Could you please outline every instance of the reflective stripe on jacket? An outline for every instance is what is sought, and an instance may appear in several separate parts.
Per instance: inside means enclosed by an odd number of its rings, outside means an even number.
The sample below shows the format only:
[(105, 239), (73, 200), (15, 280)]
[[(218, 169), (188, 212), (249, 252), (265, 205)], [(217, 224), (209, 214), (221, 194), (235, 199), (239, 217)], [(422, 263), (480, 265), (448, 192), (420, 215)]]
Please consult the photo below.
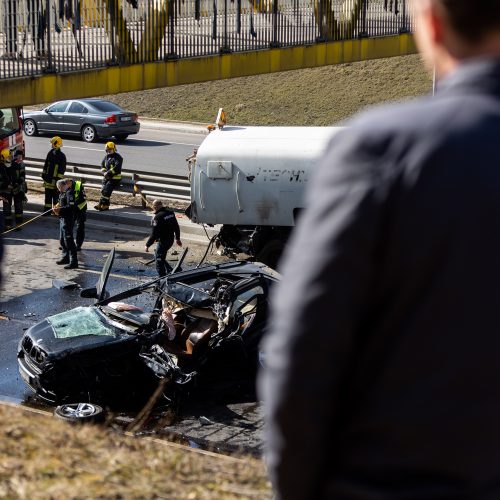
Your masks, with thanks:
[(75, 201), (76, 205), (80, 211), (81, 210), (86, 209), (87, 205), (86, 197), (84, 189), (81, 181), (76, 181), (74, 184)]
[(123, 159), (120, 154), (116, 153), (107, 154), (103, 160), (101, 166), (101, 171), (105, 177), (110, 173), (113, 180), (121, 180), (122, 177), (121, 172), (122, 167)]

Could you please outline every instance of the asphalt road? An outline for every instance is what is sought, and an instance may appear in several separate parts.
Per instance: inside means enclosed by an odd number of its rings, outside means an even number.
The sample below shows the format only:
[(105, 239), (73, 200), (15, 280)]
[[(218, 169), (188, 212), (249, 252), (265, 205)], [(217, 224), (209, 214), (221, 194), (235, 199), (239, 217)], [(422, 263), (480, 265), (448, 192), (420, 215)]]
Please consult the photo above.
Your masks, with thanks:
[[(58, 220), (54, 217), (43, 217), (24, 227), (20, 232), (10, 232), (3, 236), (5, 254), (2, 264), (2, 279), (0, 291), (0, 335), (3, 343), (0, 352), (0, 400), (52, 410), (39, 402), (20, 377), (16, 355), (19, 341), (26, 329), (47, 317), (78, 306), (90, 305), (94, 300), (80, 298), (80, 289), (95, 285), (109, 250), (115, 246), (117, 253), (108, 284), (108, 290), (114, 294), (157, 276), (154, 267), (145, 265), (152, 255), (143, 252), (144, 235), (135, 234), (116, 224), (87, 224), (87, 237), (82, 250), (79, 254), (80, 269), (66, 271), (55, 263), (60, 253), (58, 249)], [(152, 421), (157, 431), (194, 446), (208, 447), (213, 450), (245, 452), (259, 454), (262, 448), (262, 430), (263, 420), (260, 406), (247, 392), (228, 394), (218, 386), (202, 394), (186, 403), (177, 423), (164, 428)], [(205, 245), (194, 245), (191, 241), (188, 254), (184, 263), (185, 268), (198, 263), (205, 250)], [(52, 285), (54, 279), (73, 281), (79, 286), (75, 289), (59, 289)], [(132, 421), (134, 414), (119, 412), (114, 415), (117, 423), (126, 425)], [(208, 260), (214, 262), (226, 259), (210, 253)], [(178, 257), (169, 251), (168, 259), (173, 264)]]
[[(31, 394), (19, 377), (16, 355), (18, 343), (24, 330), (48, 316), (79, 306), (91, 305), (94, 299), (81, 299), (79, 289), (96, 285), (106, 257), (111, 248), (115, 247), (117, 253), (107, 289), (113, 294), (157, 276), (154, 265), (144, 265), (153, 258), (152, 253), (144, 253), (144, 242), (148, 231), (131, 231), (126, 226), (103, 221), (97, 223), (88, 219), (86, 226), (86, 237), (82, 251), (78, 253), (80, 269), (66, 271), (54, 262), (60, 257), (58, 236), (59, 232), (59, 220), (55, 217), (41, 217), (17, 231), (10, 232), (2, 236), (5, 253), (1, 268), (2, 275), (0, 291), (0, 334), (2, 341), (0, 352), (0, 399), (11, 398), (19, 402)], [(190, 241), (184, 243), (189, 249), (184, 267), (198, 263), (207, 246)], [(78, 285), (77, 289), (62, 290), (53, 286), (53, 279), (75, 281)], [(166, 258), (174, 265), (180, 249), (174, 245)], [(39, 212), (25, 212), (27, 220)], [(222, 260), (217, 255), (210, 255), (210, 260)]]
[(27, 402), (32, 394), (19, 376), (16, 356), (18, 343), (24, 330), (46, 317), (79, 305), (87, 305), (92, 303), (92, 299), (81, 299), (78, 290), (61, 290), (52, 286), (52, 279), (74, 280), (82, 287), (93, 286), (97, 280), (106, 255), (113, 245), (118, 249), (119, 257), (113, 269), (114, 276), (110, 282), (110, 286), (117, 291), (135, 281), (139, 277), (155, 277), (154, 268), (140, 264), (149, 258), (142, 252), (143, 237), (120, 233), (116, 230), (109, 228), (97, 231), (88, 228), (84, 249), (79, 256), (82, 269), (66, 271), (54, 263), (60, 253), (58, 249), (58, 230), (59, 220), (55, 217), (43, 217), (26, 226), (19, 232), (12, 232), (3, 236), (5, 254), (2, 264), (2, 286), (0, 292), (0, 334), (2, 338), (2, 348), (0, 352), (0, 399), (12, 399), (17, 402)]
[[(203, 127), (186, 127), (185, 131), (167, 124), (155, 122), (141, 122), (141, 131), (136, 135), (131, 135), (123, 144), (117, 144), (118, 151), (124, 158), (123, 170), (128, 171), (144, 171), (167, 174), (187, 175), (187, 164), (185, 158), (201, 143), (205, 136)], [(75, 163), (99, 165), (105, 154), (104, 149), (106, 141), (102, 140), (92, 143), (86, 143), (73, 136), (63, 136), (63, 148), (68, 162)], [(49, 135), (34, 137), (25, 136), (26, 152), (27, 157), (43, 160), (50, 149)]]

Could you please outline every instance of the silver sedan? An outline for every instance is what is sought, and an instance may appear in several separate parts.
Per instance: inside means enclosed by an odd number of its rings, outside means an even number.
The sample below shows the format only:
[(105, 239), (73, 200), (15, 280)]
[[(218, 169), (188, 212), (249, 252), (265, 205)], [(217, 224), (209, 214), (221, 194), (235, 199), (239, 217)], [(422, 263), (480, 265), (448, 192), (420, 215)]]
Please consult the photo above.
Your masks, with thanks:
[(62, 135), (79, 135), (85, 142), (92, 143), (98, 138), (102, 139), (113, 137), (118, 141), (124, 141), (129, 135), (138, 133), (140, 128), (137, 114), (124, 110), (114, 103), (100, 99), (82, 99), (78, 100), (67, 100), (54, 103), (39, 111), (24, 112), (23, 123), (24, 131), (27, 136), (32, 136), (44, 133)]

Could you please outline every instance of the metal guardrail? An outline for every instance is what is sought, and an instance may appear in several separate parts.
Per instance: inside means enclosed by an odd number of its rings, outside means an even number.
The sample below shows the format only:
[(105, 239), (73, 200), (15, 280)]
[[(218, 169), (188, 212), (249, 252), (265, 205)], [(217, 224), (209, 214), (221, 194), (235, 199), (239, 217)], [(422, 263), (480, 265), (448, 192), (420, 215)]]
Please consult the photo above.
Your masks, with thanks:
[[(140, 195), (143, 206), (146, 206), (145, 197), (169, 199), (184, 201), (190, 201), (190, 183), (187, 177), (176, 175), (151, 173), (147, 172), (134, 173), (125, 171), (122, 171), (122, 178), (121, 185), (115, 190), (124, 193), (128, 193), (133, 196)], [(86, 187), (90, 188), (101, 189), (103, 176), (98, 166), (67, 163), (65, 177), (83, 181)], [(42, 183), (41, 177), (44, 161), (32, 158), (26, 158), (25, 162), (26, 166), (26, 178), (30, 181)]]

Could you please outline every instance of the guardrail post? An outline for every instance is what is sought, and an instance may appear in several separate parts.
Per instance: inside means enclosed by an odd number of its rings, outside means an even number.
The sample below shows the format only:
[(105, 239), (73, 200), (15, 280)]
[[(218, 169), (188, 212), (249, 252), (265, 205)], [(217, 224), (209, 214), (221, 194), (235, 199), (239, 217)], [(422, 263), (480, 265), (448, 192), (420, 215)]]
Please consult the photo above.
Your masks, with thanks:
[(141, 199), (141, 204), (143, 208), (147, 208), (147, 200), (145, 195), (141, 192), (141, 188), (138, 184), (139, 180), (140, 180), (138, 175), (134, 173), (132, 174), (133, 186), (133, 194), (134, 198), (138, 193), (140, 195)]

